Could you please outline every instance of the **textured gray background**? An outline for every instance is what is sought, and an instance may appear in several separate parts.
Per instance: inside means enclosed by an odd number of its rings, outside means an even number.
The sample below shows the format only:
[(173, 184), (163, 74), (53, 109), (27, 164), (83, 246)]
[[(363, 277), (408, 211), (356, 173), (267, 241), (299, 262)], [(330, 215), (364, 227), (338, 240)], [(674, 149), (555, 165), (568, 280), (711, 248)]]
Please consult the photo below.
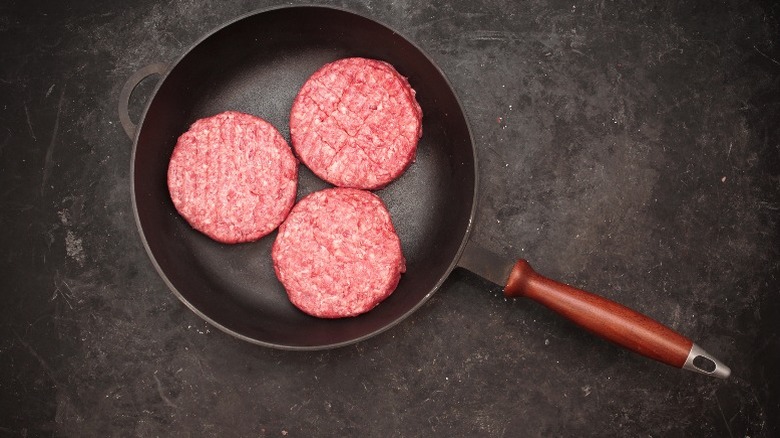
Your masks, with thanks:
[[(504, 299), (496, 286), (457, 270), (431, 300), (398, 327), (360, 344), (326, 352), (300, 353), (269, 350), (240, 342), (208, 326), (175, 299), (149, 263), (133, 222), (129, 174), (132, 143), (119, 126), (116, 108), (119, 91), (130, 74), (151, 62), (173, 62), (203, 36), (226, 21), (274, 3), (241, 1), (36, 2), (11, 0), (0, 5), (0, 330), (0, 436), (734, 436), (767, 437), (780, 435), (779, 247), (780, 191), (780, 7), (773, 2), (727, 1), (580, 1), (323, 2), (349, 8), (395, 28), (429, 54), (449, 77), (469, 117), (480, 163), (481, 196), (474, 239), (498, 253), (528, 258), (541, 273), (600, 293), (646, 313), (684, 333), (732, 367), (732, 379), (719, 381), (657, 364), (596, 339), (529, 301)], [(132, 111), (137, 118), (155, 83), (148, 80), (136, 91)]]

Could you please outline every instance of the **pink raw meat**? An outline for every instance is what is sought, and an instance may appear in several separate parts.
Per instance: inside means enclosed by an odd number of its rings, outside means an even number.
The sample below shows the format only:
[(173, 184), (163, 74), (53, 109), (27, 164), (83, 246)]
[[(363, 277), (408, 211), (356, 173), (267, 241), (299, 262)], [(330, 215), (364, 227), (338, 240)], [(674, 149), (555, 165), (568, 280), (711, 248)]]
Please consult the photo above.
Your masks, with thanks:
[(290, 129), (293, 148), (302, 162), (321, 178), (337, 186), (358, 188), (371, 190), (381, 188), (400, 176), (415, 158), (418, 141), (422, 134), (422, 111), (415, 98), (415, 92), (404, 77), (386, 62), (362, 58), (345, 58), (325, 65), (313, 74), (302, 87), (293, 104), (290, 117)]
[(337, 318), (353, 316), (369, 311), (392, 293), (406, 267), (400, 244), (388, 211), (379, 197), (368, 191), (348, 188), (332, 188), (310, 194), (296, 204), (280, 228), (272, 250), (274, 268), (292, 303), (301, 310), (311, 315), (324, 318)]
[(297, 161), (283, 137), (271, 124), (256, 116), (230, 111), (196, 121), (178, 140), (172, 154), (168, 170), (168, 185), (171, 198), (177, 211), (196, 229), (216, 240), (225, 243), (236, 243), (256, 240), (270, 233), (281, 224), (294, 203), (297, 189)]

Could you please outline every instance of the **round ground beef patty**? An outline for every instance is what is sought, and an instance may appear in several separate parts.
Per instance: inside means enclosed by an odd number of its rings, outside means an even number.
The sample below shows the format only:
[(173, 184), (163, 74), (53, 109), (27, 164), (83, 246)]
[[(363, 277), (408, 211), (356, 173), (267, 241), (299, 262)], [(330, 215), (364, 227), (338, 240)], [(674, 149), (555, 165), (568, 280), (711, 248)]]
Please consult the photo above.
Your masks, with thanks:
[(415, 92), (404, 77), (386, 62), (362, 58), (346, 58), (327, 64), (313, 74), (302, 87), (293, 104), (290, 117), (290, 129), (293, 148), (302, 162), (321, 178), (337, 186), (374, 190), (383, 187), (402, 174), (414, 159), (418, 141), (422, 133), (422, 111), (415, 98)]
[(310, 194), (297, 203), (281, 227), (271, 251), (276, 275), (284, 286), (292, 303), (302, 311), (314, 316), (325, 318), (336, 318), (353, 316), (369, 311), (392, 293), (405, 269), (405, 263), (400, 244), (389, 214), (380, 198), (369, 191), (347, 188), (332, 188)]
[(175, 208), (193, 227), (217, 241), (225, 243), (236, 243), (256, 240), (268, 234), (281, 224), (294, 203), (297, 189), (297, 161), (285, 140), (271, 124), (256, 116), (230, 111), (196, 121), (178, 140), (172, 154), (168, 170), (168, 187)]

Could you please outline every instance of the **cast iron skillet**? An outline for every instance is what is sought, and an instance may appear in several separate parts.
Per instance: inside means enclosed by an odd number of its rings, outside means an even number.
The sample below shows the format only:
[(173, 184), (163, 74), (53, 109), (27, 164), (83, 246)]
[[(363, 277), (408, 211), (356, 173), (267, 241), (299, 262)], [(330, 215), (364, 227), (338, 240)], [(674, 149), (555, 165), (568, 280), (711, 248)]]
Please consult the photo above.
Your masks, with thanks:
[[(682, 336), (646, 317), (610, 301), (539, 276), (524, 261), (516, 262), (496, 257), (467, 239), (475, 213), (477, 163), (472, 137), (462, 108), (444, 74), (420, 49), (393, 30), (370, 19), (344, 10), (324, 7), (302, 6), (277, 8), (246, 15), (218, 29), (202, 39), (170, 67), (158, 64), (146, 67), (129, 79), (120, 96), (120, 119), (129, 136), (135, 135), (132, 169), (132, 198), (141, 238), (156, 269), (176, 296), (200, 317), (233, 336), (264, 346), (296, 350), (324, 349), (351, 344), (380, 333), (406, 318), (432, 295), (456, 266), (462, 266), (503, 286), (508, 296), (526, 296), (541, 302), (598, 335), (662, 362), (721, 377), (727, 376), (729, 369)], [(395, 292), (372, 311), (357, 317), (333, 320), (315, 318), (302, 313), (290, 303), (273, 270), (270, 252), (276, 232), (256, 242), (236, 245), (219, 244), (193, 229), (178, 215), (170, 199), (166, 183), (167, 165), (176, 140), (195, 120), (227, 110), (236, 110), (264, 117), (289, 139), (288, 116), (294, 97), (306, 79), (324, 63), (352, 55), (386, 60), (410, 80), (423, 111), (423, 134), (415, 163), (397, 180), (378, 193), (388, 207), (400, 237), (408, 268)], [(130, 93), (143, 78), (155, 73), (163, 75), (137, 128), (129, 119), (127, 108)], [(301, 165), (298, 197), (328, 186)]]

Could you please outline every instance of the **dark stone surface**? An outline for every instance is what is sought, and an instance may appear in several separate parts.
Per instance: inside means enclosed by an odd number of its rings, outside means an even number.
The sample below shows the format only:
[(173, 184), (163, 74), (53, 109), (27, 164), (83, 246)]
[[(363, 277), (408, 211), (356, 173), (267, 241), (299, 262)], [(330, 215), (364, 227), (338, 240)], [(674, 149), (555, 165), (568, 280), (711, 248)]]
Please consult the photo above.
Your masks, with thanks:
[[(144, 251), (133, 220), (129, 178), (131, 143), (119, 125), (116, 107), (120, 89), (131, 74), (151, 62), (172, 62), (216, 26), (271, 3), (242, 1), (28, 2), (11, 0), (0, 5), (0, 280), (0, 436), (734, 436), (767, 437), (780, 435), (780, 322), (778, 220), (780, 216), (780, 6), (772, 2), (562, 2), (558, 1), (332, 2), (391, 25), (425, 50), (451, 79), (470, 120), (480, 162), (481, 197), (474, 239), (498, 253), (529, 258), (539, 272), (610, 297), (650, 315), (690, 337), (734, 369), (730, 380), (721, 381), (660, 365), (596, 339), (529, 301), (504, 299), (496, 286), (457, 270), (429, 302), (396, 328), (356, 345), (323, 352), (285, 352), (255, 347), (215, 330), (179, 303), (155, 272)], [(136, 91), (132, 111), (137, 118), (155, 83), (148, 81)]]

